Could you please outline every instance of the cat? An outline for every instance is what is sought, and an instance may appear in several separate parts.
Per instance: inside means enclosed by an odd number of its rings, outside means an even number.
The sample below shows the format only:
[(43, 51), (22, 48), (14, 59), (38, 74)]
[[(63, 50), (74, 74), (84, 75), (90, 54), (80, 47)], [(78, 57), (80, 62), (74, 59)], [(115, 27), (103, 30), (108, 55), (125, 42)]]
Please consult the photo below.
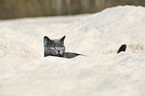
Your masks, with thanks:
[(49, 56), (54, 56), (66, 58), (73, 58), (77, 56), (82, 55), (82, 54), (67, 52), (65, 52), (64, 40), (66, 36), (61, 37), (63, 38), (57, 39), (50, 40), (52, 39), (50, 39), (46, 36), (44, 36), (44, 41), (43, 39), (44, 43), (44, 57)]
[[(44, 36), (44, 57), (50, 56), (54, 56), (66, 58), (73, 58), (77, 56), (81, 55), (83, 54), (69, 52), (65, 52), (64, 40), (66, 36), (61, 37), (63, 38), (58, 39), (54, 39), (52, 40), (47, 37), (48, 36)], [(125, 44), (124, 44), (118, 49), (117, 54), (124, 51), (125, 53), (127, 45)], [(84, 54), (83, 56), (85, 56)]]

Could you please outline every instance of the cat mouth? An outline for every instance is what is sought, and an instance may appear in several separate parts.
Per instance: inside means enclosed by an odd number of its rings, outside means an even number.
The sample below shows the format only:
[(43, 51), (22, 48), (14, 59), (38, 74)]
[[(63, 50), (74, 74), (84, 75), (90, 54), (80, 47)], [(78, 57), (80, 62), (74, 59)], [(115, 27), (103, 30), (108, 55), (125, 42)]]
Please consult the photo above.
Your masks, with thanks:
[(64, 55), (59, 53), (58, 52), (57, 56), (62, 57), (64, 57)]

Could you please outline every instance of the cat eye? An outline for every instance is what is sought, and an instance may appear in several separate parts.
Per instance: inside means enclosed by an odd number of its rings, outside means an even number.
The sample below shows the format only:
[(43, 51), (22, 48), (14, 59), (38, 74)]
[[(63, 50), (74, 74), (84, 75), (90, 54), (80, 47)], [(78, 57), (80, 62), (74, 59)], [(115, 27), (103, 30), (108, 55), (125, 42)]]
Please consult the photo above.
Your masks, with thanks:
[(51, 46), (51, 49), (55, 49), (55, 47)]
[(46, 47), (50, 47), (48, 45), (44, 45)]
[(60, 47), (62, 49), (65, 47)]

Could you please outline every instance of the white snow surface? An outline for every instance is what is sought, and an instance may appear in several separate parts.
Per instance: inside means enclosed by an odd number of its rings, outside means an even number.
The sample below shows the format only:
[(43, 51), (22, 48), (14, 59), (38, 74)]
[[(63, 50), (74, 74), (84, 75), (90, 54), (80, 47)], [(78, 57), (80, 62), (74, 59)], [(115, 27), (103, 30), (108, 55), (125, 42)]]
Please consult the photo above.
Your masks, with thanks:
[[(73, 16), (47, 17), (31, 18), (8, 20), (1, 20), (0, 23), (0, 96), (143, 96), (145, 93), (145, 38), (145, 8), (140, 6), (119, 6), (115, 7), (106, 9), (101, 12), (93, 14)], [(66, 35), (65, 42), (66, 51), (80, 53), (87, 56), (79, 56), (72, 59), (68, 59), (50, 56), (43, 58), (43, 37), (47, 36), (52, 39), (58, 39), (65, 35)], [(122, 44), (127, 44), (127, 51), (119, 54), (116, 54), (117, 51)]]

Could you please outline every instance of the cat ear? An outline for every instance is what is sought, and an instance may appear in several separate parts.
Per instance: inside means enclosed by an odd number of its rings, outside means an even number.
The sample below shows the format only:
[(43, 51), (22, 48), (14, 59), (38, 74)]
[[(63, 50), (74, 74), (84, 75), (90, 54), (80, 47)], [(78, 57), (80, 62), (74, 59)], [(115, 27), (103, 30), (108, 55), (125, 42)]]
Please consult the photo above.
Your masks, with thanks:
[(52, 42), (47, 36), (44, 36), (44, 44), (48, 44)]
[(59, 40), (63, 41), (64, 41), (64, 40), (66, 36), (64, 36)]

